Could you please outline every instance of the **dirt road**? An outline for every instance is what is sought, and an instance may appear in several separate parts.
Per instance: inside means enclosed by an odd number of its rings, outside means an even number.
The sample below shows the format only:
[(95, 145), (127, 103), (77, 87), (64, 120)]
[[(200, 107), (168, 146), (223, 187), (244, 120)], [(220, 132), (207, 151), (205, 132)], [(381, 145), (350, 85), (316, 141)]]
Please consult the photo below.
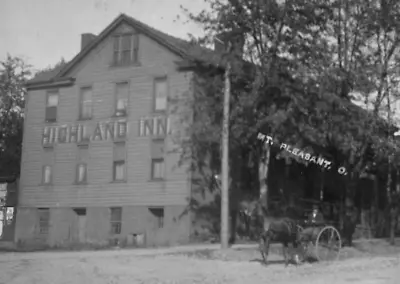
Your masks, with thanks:
[[(254, 284), (263, 283), (308, 284), (312, 283), (337, 284), (345, 283), (382, 284), (400, 283), (400, 260), (399, 256), (353, 258), (330, 264), (305, 264), (297, 267), (293, 266), (286, 268), (281, 264), (262, 265), (257, 261), (235, 261), (200, 259), (183, 255), (167, 255), (173, 250), (133, 250), (86, 252), (48, 252), (38, 253), (0, 254), (0, 284), (28, 284), (32, 283), (49, 284), (68, 284), (87, 283), (106, 284), (161, 283), (221, 283), (238, 284), (249, 283)], [(271, 261), (278, 260), (279, 256), (272, 256)]]

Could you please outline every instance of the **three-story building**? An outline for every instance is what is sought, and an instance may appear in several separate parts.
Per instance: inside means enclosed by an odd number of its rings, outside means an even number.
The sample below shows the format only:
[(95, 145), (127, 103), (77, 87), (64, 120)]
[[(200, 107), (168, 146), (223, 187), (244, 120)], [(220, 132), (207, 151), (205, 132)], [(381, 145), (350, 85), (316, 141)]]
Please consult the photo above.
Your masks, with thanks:
[(148, 244), (170, 244), (189, 241), (191, 216), (183, 213), (187, 205), (191, 190), (190, 174), (187, 165), (177, 166), (179, 159), (179, 151), (169, 151), (176, 146), (172, 135), (179, 127), (180, 113), (169, 104), (171, 97), (177, 101), (191, 95), (190, 87), (192, 72), (180, 69), (188, 59), (194, 56), (189, 43), (157, 31), (121, 13), (100, 35), (83, 34), (81, 40), (81, 52), (67, 64), (40, 74), (29, 82), (26, 106), (20, 186), (15, 238), (17, 242), (40, 242), (51, 246), (66, 245), (76, 243), (106, 243), (115, 236), (123, 238), (131, 234), (144, 235)]

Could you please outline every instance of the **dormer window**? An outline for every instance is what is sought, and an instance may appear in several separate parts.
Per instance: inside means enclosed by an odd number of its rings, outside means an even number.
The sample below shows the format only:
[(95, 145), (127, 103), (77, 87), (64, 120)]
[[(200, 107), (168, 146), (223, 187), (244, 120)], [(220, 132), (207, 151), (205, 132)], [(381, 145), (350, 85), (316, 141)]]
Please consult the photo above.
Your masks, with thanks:
[(113, 61), (114, 65), (119, 66), (123, 66), (138, 63), (138, 34), (121, 34), (123, 35), (118, 35), (114, 37), (114, 48)]

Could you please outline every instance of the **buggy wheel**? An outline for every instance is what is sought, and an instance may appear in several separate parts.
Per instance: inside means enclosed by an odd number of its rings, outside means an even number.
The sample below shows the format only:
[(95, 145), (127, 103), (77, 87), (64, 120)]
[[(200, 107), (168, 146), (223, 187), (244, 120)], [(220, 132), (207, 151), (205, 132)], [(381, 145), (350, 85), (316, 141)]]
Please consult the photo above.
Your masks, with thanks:
[(319, 261), (334, 261), (338, 259), (342, 243), (340, 235), (337, 229), (332, 226), (327, 226), (322, 228), (317, 237), (315, 241), (315, 252), (316, 256)]

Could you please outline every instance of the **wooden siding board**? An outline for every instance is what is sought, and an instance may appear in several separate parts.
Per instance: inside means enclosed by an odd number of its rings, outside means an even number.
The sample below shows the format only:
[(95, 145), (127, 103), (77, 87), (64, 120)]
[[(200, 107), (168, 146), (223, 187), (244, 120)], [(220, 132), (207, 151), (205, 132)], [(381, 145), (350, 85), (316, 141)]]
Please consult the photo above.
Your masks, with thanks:
[(171, 189), (167, 192), (162, 189), (160, 183), (143, 183), (105, 184), (99, 185), (91, 184), (84, 186), (71, 185), (59, 186), (55, 186), (52, 188), (25, 187), (22, 195), (23, 199), (29, 202), (21, 201), (20, 206), (31, 206), (31, 201), (34, 200), (37, 207), (80, 206), (86, 207), (96, 203), (99, 206), (138, 205), (174, 205), (185, 204), (187, 196), (187, 192), (183, 192), (182, 188), (186, 188), (187, 183), (181, 182), (172, 182), (167, 185)]
[[(42, 135), (45, 124), (44, 119), (46, 90), (29, 91), (28, 111), (24, 137), (20, 206), (48, 207), (65, 206), (106, 206), (129, 205), (181, 205), (187, 203), (189, 185), (185, 166), (180, 168), (172, 169), (179, 161), (179, 153), (166, 154), (167, 176), (166, 182), (149, 182), (150, 174), (150, 156), (149, 147), (151, 137), (138, 137), (138, 125), (140, 117), (152, 115), (153, 91), (153, 77), (168, 75), (171, 96), (183, 99), (187, 96), (191, 78), (191, 73), (176, 72), (175, 61), (179, 58), (148, 38), (139, 36), (141, 66), (118, 68), (109, 67), (112, 57), (112, 40), (108, 39), (89, 55), (73, 70), (71, 75), (77, 78), (74, 86), (60, 89), (57, 125), (72, 124), (77, 123), (79, 107), (79, 89), (83, 86), (93, 86), (93, 120), (82, 123), (93, 126), (99, 121), (108, 121), (113, 113), (114, 107), (114, 83), (128, 80), (130, 84), (130, 96), (128, 104), (128, 136), (126, 144), (127, 150), (127, 175), (128, 179), (126, 183), (112, 183), (112, 141), (91, 142), (89, 149), (88, 174), (88, 185), (75, 185), (76, 144), (55, 145), (55, 164), (52, 187), (39, 186), (41, 181), (42, 153)], [(173, 141), (168, 138), (167, 145), (172, 145)], [(171, 128), (180, 127), (175, 123)]]

